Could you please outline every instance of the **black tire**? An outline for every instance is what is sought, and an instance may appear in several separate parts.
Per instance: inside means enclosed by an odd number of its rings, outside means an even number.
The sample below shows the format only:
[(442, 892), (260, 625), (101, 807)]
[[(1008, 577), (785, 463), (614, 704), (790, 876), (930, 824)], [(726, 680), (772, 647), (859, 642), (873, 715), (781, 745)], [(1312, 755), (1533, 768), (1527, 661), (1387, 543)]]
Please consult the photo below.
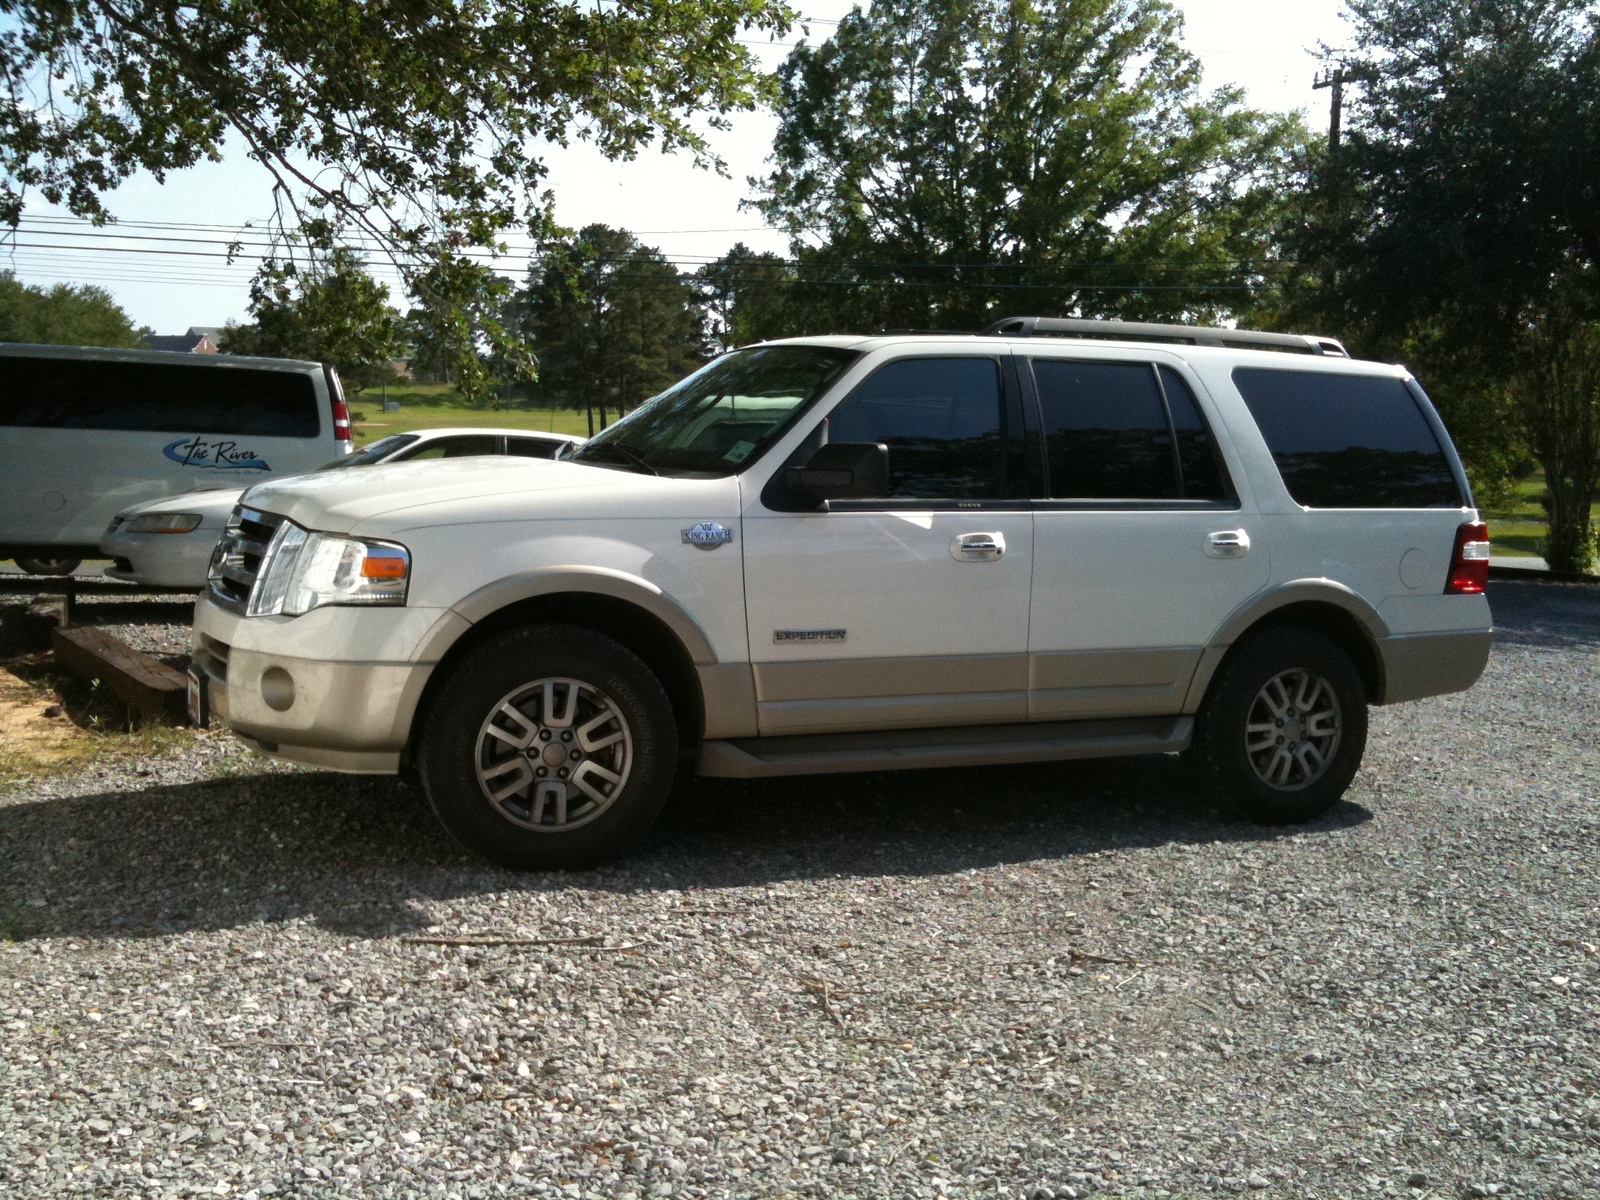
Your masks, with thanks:
[(64, 576), (72, 574), (81, 564), (82, 560), (74, 558), (51, 558), (17, 557), (14, 561), (21, 570), (31, 575), (48, 576)]
[[(1328, 811), (1343, 796), (1360, 765), (1366, 741), (1368, 722), (1366, 687), (1348, 654), (1330, 638), (1307, 629), (1281, 627), (1262, 631), (1236, 647), (1214, 679), (1197, 724), (1194, 748), (1202, 780), (1214, 796), (1259, 824), (1282, 825), (1308, 821)], [(1311, 699), (1308, 712), (1295, 708), (1296, 698)], [(1311, 691), (1319, 679), (1324, 692)]]
[(586, 867), (619, 855), (638, 841), (654, 822), (672, 790), (678, 763), (678, 739), (671, 703), (659, 680), (637, 656), (613, 639), (581, 627), (542, 624), (494, 635), (452, 665), (422, 716), (416, 767), (422, 786), (438, 819), (467, 849), (501, 865), (520, 870)]

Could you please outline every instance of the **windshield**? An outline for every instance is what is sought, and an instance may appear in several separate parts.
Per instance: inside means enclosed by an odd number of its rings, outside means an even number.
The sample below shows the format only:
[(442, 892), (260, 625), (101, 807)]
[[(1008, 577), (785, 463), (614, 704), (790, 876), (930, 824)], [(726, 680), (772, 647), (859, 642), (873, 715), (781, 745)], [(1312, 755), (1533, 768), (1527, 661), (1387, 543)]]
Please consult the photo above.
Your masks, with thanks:
[(317, 469), (322, 471), (374, 464), (402, 448), (418, 440), (417, 434), (397, 434), (382, 438), (359, 450), (325, 464)]
[(831, 347), (790, 345), (749, 348), (726, 354), (639, 407), (635, 411), (564, 455), (565, 459), (649, 473), (721, 476), (736, 472), (778, 436), (859, 357), (858, 352)]

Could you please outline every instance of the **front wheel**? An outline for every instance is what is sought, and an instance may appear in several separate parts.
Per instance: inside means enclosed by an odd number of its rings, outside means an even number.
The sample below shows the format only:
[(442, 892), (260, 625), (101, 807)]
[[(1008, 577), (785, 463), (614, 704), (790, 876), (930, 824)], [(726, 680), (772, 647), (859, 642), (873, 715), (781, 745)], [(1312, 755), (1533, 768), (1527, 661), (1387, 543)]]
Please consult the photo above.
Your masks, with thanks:
[(1195, 747), (1204, 775), (1217, 797), (1234, 805), (1251, 819), (1264, 824), (1290, 824), (1310, 820), (1329, 810), (1344, 794), (1360, 765), (1367, 735), (1367, 695), (1359, 674), (1347, 653), (1331, 639), (1306, 629), (1269, 628), (1238, 647), (1219, 672), (1199, 718)]
[(452, 666), (426, 711), (417, 756), (418, 772), (432, 808), (445, 827), (470, 850), (514, 870), (582, 867), (616, 856), (637, 841), (655, 820), (671, 791), (677, 764), (677, 733), (670, 702), (658, 679), (640, 659), (613, 639), (580, 627), (549, 625), (514, 630), (490, 638)]

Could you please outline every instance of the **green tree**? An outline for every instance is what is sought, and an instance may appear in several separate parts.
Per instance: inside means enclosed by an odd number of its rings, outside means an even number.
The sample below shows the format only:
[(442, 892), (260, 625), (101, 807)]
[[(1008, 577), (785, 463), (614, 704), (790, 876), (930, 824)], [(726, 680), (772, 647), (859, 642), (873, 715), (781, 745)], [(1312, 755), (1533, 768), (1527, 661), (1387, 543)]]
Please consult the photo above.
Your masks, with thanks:
[[(0, 112), (0, 224), (16, 225), (31, 193), (95, 219), (107, 217), (105, 195), (141, 169), (160, 177), (240, 147), (269, 173), (279, 232), (322, 251), (355, 236), (392, 257), (410, 287), (422, 279), (432, 309), (478, 304), (482, 281), (466, 268), (472, 247), (497, 249), (505, 232), (520, 227), (542, 236), (551, 228), (539, 145), (587, 138), (609, 157), (629, 157), (652, 141), (717, 165), (706, 130), (726, 127), (728, 114), (762, 103), (770, 86), (740, 36), (787, 30), (792, 14), (782, 0), (652, 0), (647, 4), (602, 4), (579, 0), (224, 0), (197, 5), (144, 0), (0, 0), (0, 72), (7, 86)], [(469, 370), (481, 347), (464, 338), (453, 347)]]
[(704, 265), (696, 272), (695, 285), (708, 320), (710, 335), (720, 350), (803, 332), (804, 319), (794, 312), (789, 293), (798, 280), (786, 259), (769, 252), (754, 252), (741, 241), (715, 262)]
[(224, 331), (219, 349), (226, 353), (318, 360), (335, 364), (352, 393), (395, 376), (390, 361), (404, 352), (401, 318), (388, 304), (388, 287), (372, 279), (360, 261), (349, 250), (339, 250), (308, 269), (293, 263), (275, 264), (252, 282), (249, 310), (255, 321), (247, 325), (230, 325)]
[[(1429, 384), (1483, 500), (1503, 499), (1513, 466), (1529, 452), (1552, 462), (1548, 429), (1540, 426), (1549, 405), (1530, 400), (1573, 351), (1552, 330), (1600, 318), (1600, 238), (1593, 148), (1600, 139), (1600, 49), (1595, 36), (1596, 5), (1582, 0), (1352, 0), (1353, 49), (1340, 57), (1345, 74), (1359, 82), (1351, 93), (1343, 144), (1319, 151), (1300, 224), (1287, 240), (1299, 267), (1285, 321), (1339, 331), (1359, 354), (1407, 361)], [(1554, 494), (1573, 485), (1562, 467), (1552, 483), (1552, 512), (1576, 522), (1577, 504)], [(1587, 536), (1575, 527), (1550, 532), (1551, 553), (1560, 559)], [(1538, 368), (1529, 356), (1555, 356)]]
[(1595, 565), (1596, 547), (1590, 505), (1600, 478), (1600, 324), (1556, 318), (1526, 331), (1512, 370), (1510, 392), (1532, 448), (1545, 473), (1549, 497), (1550, 530), (1544, 549), (1546, 559), (1557, 571), (1586, 572)]
[(48, 289), (21, 283), (11, 272), (0, 272), (0, 342), (95, 346), (125, 348), (136, 347), (145, 330), (135, 328), (128, 316), (104, 288), (58, 284)]
[(694, 289), (656, 249), (641, 245), (629, 232), (597, 224), (584, 228), (574, 237), (548, 243), (530, 269), (526, 287), (517, 295), (514, 319), (524, 341), (532, 344), (539, 360), (537, 394), (558, 404), (587, 410), (592, 433), (597, 410), (600, 427), (683, 376), (702, 362), (702, 320)]
[(1241, 108), (1238, 90), (1200, 91), (1200, 65), (1180, 44), (1181, 18), (1166, 0), (880, 0), (847, 16), (827, 43), (797, 47), (780, 71), (779, 132), (757, 207), (794, 238), (809, 328), (878, 325), (975, 328), (1010, 312), (1215, 319), (1249, 306), (1275, 256), (1275, 235), (1305, 134), (1297, 118), (1268, 116)]

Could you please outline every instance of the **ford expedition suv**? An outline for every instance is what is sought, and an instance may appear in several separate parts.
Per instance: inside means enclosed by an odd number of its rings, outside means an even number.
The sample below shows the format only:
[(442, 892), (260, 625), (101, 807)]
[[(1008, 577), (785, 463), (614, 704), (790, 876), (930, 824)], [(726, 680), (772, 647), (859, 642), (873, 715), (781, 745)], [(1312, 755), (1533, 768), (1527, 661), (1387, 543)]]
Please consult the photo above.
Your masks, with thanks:
[(558, 461), (511, 464), (487, 458), (383, 466), (260, 484), (231, 519), (196, 614), (191, 703), (269, 754), (338, 771), (416, 774), (442, 824), (473, 851), (516, 868), (584, 864), (619, 852), (650, 827), (685, 759), (703, 776), (753, 777), (1187, 752), (1214, 790), (1257, 821), (1309, 820), (1339, 800), (1362, 760), (1369, 707), (1466, 689), (1488, 659), (1487, 536), (1447, 433), (1418, 383), (1401, 367), (1352, 360), (1327, 337), (1019, 317), (972, 336), (801, 337), (723, 354)]

